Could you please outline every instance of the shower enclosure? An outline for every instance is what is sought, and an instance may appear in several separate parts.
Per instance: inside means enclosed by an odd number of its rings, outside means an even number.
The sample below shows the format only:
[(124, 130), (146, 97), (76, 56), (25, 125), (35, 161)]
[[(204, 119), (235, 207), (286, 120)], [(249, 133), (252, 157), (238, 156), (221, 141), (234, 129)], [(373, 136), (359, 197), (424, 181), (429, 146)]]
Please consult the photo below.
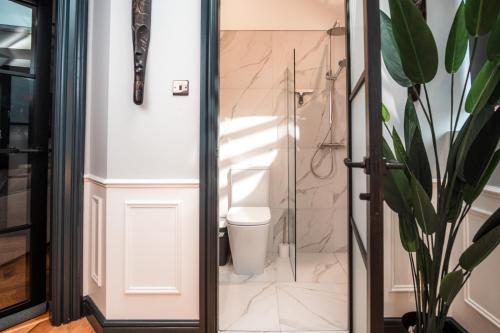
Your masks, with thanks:
[(326, 271), (335, 265), (337, 261), (335, 254), (347, 250), (347, 174), (343, 161), (346, 156), (346, 87), (345, 28), (336, 21), (332, 28), (327, 31), (305, 32), (303, 40), (289, 53), (284, 82), (286, 114), (288, 167), (288, 204), (287, 225), (284, 242), (289, 244), (289, 254), (294, 280), (301, 282), (334, 282), (332, 281), (317, 281), (326, 277), (311, 277), (311, 267), (320, 267)]

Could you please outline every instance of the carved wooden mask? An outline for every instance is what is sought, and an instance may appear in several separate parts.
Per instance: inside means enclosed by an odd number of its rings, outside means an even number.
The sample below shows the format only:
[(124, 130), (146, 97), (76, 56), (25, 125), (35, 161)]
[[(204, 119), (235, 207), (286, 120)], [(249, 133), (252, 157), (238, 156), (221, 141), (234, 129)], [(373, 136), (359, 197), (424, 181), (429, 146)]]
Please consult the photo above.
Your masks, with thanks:
[(140, 105), (143, 103), (146, 68), (149, 45), (150, 40), (151, 18), (151, 4), (152, 0), (132, 0), (132, 27), (134, 56), (134, 87), (133, 98), (135, 104)]

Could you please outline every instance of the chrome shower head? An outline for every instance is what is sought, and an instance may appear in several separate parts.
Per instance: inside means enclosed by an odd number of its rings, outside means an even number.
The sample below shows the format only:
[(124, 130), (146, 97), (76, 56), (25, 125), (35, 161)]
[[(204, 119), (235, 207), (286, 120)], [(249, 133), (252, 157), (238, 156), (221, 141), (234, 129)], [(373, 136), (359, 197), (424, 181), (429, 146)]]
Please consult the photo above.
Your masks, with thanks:
[(331, 29), (327, 30), (327, 34), (331, 36), (340, 36), (345, 35), (346, 30), (345, 27), (340, 26), (340, 24), (338, 20), (337, 19)]
[(343, 68), (347, 66), (347, 60), (348, 59), (345, 58), (341, 59), (338, 63), (339, 67)]

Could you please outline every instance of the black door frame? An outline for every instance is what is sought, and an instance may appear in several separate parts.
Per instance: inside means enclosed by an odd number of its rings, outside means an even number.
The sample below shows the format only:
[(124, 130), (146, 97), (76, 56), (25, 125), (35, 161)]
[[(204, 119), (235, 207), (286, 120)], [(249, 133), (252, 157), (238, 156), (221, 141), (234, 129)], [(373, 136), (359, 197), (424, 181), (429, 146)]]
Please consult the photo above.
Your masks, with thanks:
[[(353, 212), (352, 177), (352, 167), (348, 169), (348, 217), (349, 289), (349, 324), (351, 333), (354, 319), (353, 310), (353, 246), (358, 246), (363, 262), (367, 270), (367, 328), (370, 333), (384, 333), (384, 290), (383, 267), (384, 262), (383, 253), (383, 191), (379, 191), (383, 186), (383, 175), (386, 170), (382, 152), (381, 85), (380, 29), (379, 6), (379, 0), (363, 0), (364, 46), (364, 70), (356, 82), (351, 81), (350, 32), (350, 19), (349, 4), (351, 0), (346, 0), (345, 6), (346, 28), (346, 52), (348, 55), (347, 80), (348, 143), (352, 142), (352, 112), (351, 103), (360, 91), (364, 88), (366, 104), (367, 139), (372, 143), (367, 146), (367, 153), (370, 157), (366, 160), (364, 168), (369, 176), (367, 187), (369, 198), (366, 205), (368, 213), (367, 230), (367, 245), (365, 249), (355, 222), (352, 217)], [(352, 147), (349, 143), (348, 149), (348, 159), (352, 158)], [(380, 144), (372, 144), (376, 141)]]
[(218, 206), (218, 135), (219, 87), (219, 0), (202, 0), (201, 37), (201, 88), (200, 113), (200, 243), (200, 332), (214, 333), (218, 331)]
[[(55, 19), (56, 25), (48, 24), (49, 30), (44, 32), (50, 34), (50, 27), (55, 28), (55, 43), (51, 57), (49, 52), (37, 61), (38, 71), (43, 71), (53, 78), (52, 115), (52, 148), (51, 168), (52, 175), (51, 184), (50, 239), (50, 282), (48, 300), (51, 324), (57, 325), (81, 318), (82, 314), (81, 303), (82, 294), (83, 220), (83, 183), (85, 140), (86, 74), (88, 0), (53, 0), (56, 5)], [(38, 6), (43, 1), (35, 0), (13, 0)], [(53, 12), (48, 0), (44, 2), (43, 10)], [(50, 105), (45, 95), (43, 103)], [(22, 315), (13, 320), (23, 320)], [(45, 17), (53, 17), (48, 13)], [(37, 231), (45, 233), (45, 229)]]
[(51, 278), (49, 302), (51, 324), (57, 325), (81, 318), (82, 314), (81, 301), (83, 290), (82, 278), (83, 272), (83, 182), (85, 143), (86, 74), (88, 7), (88, 0), (56, 0), (57, 5), (56, 16), (56, 42), (54, 52), (54, 79), (52, 149), (52, 201), (51, 224)]

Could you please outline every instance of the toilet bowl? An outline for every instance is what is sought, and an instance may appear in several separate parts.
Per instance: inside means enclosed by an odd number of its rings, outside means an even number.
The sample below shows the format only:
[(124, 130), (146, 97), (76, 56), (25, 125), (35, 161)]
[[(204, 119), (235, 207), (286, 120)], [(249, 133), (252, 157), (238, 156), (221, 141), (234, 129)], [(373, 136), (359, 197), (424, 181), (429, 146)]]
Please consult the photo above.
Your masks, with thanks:
[(264, 270), (266, 258), (268, 238), (270, 227), (271, 215), (269, 205), (269, 170), (265, 168), (248, 168), (242, 169), (232, 168), (230, 172), (230, 191), (229, 208), (226, 218), (233, 263), (236, 274), (247, 275), (261, 274)]
[(229, 239), (235, 272), (242, 275), (251, 275), (260, 274), (264, 272), (266, 258), (268, 237), (271, 218), (269, 207), (233, 207), (229, 209), (227, 216)]

